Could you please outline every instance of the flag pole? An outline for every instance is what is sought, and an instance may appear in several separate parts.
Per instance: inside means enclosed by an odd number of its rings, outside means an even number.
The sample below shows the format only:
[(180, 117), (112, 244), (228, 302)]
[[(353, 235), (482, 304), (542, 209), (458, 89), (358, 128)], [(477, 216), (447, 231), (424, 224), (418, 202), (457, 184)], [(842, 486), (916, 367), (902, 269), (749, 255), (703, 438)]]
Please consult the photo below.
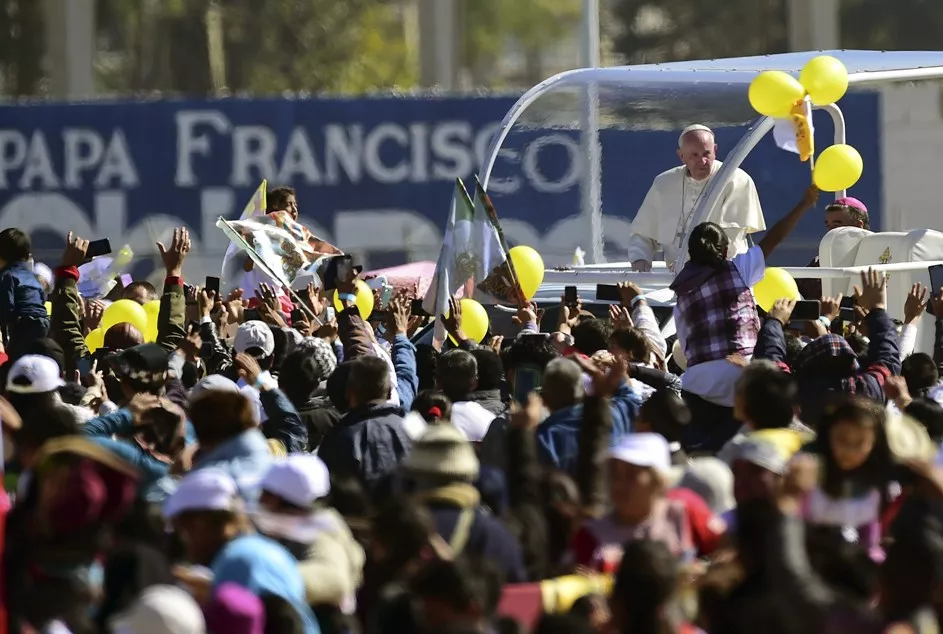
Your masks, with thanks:
[(230, 224), (226, 219), (221, 216), (219, 216), (216, 224), (233, 243), (238, 247), (244, 250), (258, 267), (267, 275), (282, 284), (289, 294), (307, 315), (315, 321), (319, 327), (325, 325), (302, 300), (292, 288), (283, 279), (280, 275), (276, 274), (258, 254), (255, 250)]

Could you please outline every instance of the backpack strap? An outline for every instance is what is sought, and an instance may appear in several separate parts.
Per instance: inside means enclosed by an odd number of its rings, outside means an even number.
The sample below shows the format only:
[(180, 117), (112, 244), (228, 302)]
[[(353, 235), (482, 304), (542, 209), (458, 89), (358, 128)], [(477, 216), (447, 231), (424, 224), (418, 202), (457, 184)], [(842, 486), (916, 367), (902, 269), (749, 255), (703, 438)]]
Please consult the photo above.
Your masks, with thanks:
[(463, 508), (460, 513), (449, 541), (449, 546), (456, 555), (461, 553), (467, 544), (470, 533), (475, 517), (475, 508)]

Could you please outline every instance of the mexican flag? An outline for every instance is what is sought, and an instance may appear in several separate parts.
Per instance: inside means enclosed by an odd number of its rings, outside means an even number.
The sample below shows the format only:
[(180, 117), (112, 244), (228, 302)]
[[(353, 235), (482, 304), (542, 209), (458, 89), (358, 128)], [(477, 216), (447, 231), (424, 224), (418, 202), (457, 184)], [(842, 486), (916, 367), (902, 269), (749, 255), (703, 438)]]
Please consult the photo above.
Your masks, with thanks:
[[(471, 296), (475, 288), (489, 295), (497, 302), (518, 303), (519, 291), (493, 207), (479, 184), (474, 203), (469, 195), (461, 179), (456, 179), (448, 222), (446, 226), (442, 246), (429, 292), (424, 299), (423, 307), (426, 312), (438, 316), (447, 313), (449, 297), (467, 284), (466, 298)], [(435, 341), (443, 341), (445, 336), (444, 329), (437, 321)]]

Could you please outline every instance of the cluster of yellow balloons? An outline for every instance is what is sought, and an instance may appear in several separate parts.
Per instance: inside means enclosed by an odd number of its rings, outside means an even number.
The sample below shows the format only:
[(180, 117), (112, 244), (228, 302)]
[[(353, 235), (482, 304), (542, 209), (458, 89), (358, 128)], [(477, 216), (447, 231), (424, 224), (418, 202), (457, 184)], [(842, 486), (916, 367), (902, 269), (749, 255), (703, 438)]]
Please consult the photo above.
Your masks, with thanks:
[(103, 313), (99, 327), (91, 331), (86, 335), (85, 342), (90, 352), (94, 352), (103, 346), (105, 334), (113, 326), (125, 323), (129, 324), (142, 333), (145, 342), (156, 342), (158, 331), (158, 317), (160, 309), (160, 300), (153, 300), (142, 305), (132, 300), (122, 299), (111, 303)]
[(777, 300), (781, 299), (798, 300), (802, 299), (796, 282), (790, 274), (783, 269), (775, 267), (767, 267), (764, 276), (754, 287), (753, 291), (756, 302), (764, 311), (769, 312)]
[[(802, 69), (798, 79), (782, 71), (766, 71), (759, 74), (752, 82), (749, 89), (749, 100), (754, 109), (761, 114), (778, 118), (788, 118), (796, 116), (796, 108), (808, 97), (814, 105), (824, 106), (834, 103), (843, 97), (848, 87), (848, 73), (841, 61), (831, 56), (823, 55), (811, 59)], [(816, 162), (813, 171), (813, 181), (820, 190), (831, 192), (844, 190), (854, 185), (861, 177), (863, 170), (863, 162), (859, 153), (850, 145), (838, 144), (830, 147), (823, 151)]]

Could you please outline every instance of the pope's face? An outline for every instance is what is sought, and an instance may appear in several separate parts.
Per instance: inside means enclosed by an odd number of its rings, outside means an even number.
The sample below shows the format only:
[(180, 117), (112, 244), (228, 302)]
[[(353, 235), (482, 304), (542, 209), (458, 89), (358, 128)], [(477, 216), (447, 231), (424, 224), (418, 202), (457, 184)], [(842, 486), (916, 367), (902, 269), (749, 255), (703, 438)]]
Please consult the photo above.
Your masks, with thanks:
[(698, 180), (702, 180), (710, 176), (716, 153), (717, 146), (712, 135), (704, 131), (697, 131), (688, 134), (683, 138), (681, 147), (678, 151), (678, 155), (692, 177)]

